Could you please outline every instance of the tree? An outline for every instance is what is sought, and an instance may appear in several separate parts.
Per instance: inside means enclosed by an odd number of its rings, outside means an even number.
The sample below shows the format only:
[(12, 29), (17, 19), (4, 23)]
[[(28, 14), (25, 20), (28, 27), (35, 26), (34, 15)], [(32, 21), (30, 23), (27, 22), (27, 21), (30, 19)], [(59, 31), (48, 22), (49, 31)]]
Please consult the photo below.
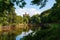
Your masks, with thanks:
[(23, 17), (21, 16), (16, 16), (16, 23), (23, 23)]
[(60, 20), (59, 16), (60, 18), (60, 10), (59, 12), (60, 8), (60, 0), (56, 0), (57, 3), (53, 5), (55, 6), (52, 7), (52, 11), (49, 16), (52, 22), (58, 22)]
[(12, 23), (16, 23), (16, 16), (17, 16), (15, 12), (15, 10), (16, 9), (12, 8), (11, 9), (7, 15), (8, 22), (12, 24)]
[[(53, 22), (54, 23), (55, 22), (60, 23), (60, 17), (59, 19), (60, 15), (60, 10), (59, 12), (60, 8), (60, 0), (56, 0), (56, 2), (52, 8), (51, 9), (47, 10), (46, 11), (46, 12), (41, 13), (42, 17), (41, 19), (43, 19), (40, 21), (44, 22), (42, 21), (51, 23)], [(45, 16), (47, 13), (47, 11), (49, 15), (47, 16)], [(50, 10), (50, 12), (48, 11)]]
[(46, 7), (45, 6), (47, 1), (48, 3), (48, 0), (47, 0), (34, 0), (30, 2), (33, 4), (37, 4), (35, 5), (40, 6), (40, 8)]
[[(44, 30), (46, 29), (42, 30), (37, 31), (34, 35), (34, 32), (30, 34), (29, 35), (22, 38), (21, 40), (60, 40), (60, 31), (59, 33), (60, 24), (53, 24), (55, 25), (51, 24), (51, 28)], [(56, 28), (56, 26), (57, 26), (57, 27)]]
[[(8, 22), (9, 24), (16, 23), (16, 19), (15, 18), (16, 18), (16, 13), (15, 13), (14, 2), (16, 2), (16, 5), (20, 4), (19, 6), (22, 7), (26, 4), (24, 0), (20, 0), (20, 1), (19, 0), (0, 0), (0, 18), (2, 18), (0, 19), (1, 22), (0, 24), (2, 23), (2, 24), (6, 25)], [(21, 3), (21, 4), (20, 4)]]
[[(14, 2), (16, 2), (16, 5), (20, 4), (19, 6), (22, 7), (26, 4), (24, 0), (0, 0), (0, 12), (3, 12), (5, 10), (9, 11), (14, 6)], [(20, 3), (21, 3), (21, 4)]]
[[(49, 24), (48, 28), (50, 26), (50, 28), (49, 29), (43, 29), (43, 30), (42, 29), (36, 32), (35, 34), (31, 33), (31, 34), (29, 34), (28, 36), (25, 36), (22, 40), (60, 40), (60, 32), (59, 32), (60, 24), (59, 23), (56, 23), (57, 22), (60, 20), (59, 16), (60, 17), (60, 11), (59, 10), (60, 10), (60, 0), (56, 0), (56, 4), (54, 4), (54, 6), (51, 8), (51, 12), (50, 13), (48, 11), (49, 15), (47, 15), (45, 13), (43, 13), (44, 15), (42, 15), (43, 18), (42, 18), (44, 23), (45, 22), (46, 25), (46, 22), (49, 23), (48, 21), (51, 21), (52, 24)], [(37, 2), (35, 3), (36, 4)], [(53, 23), (53, 22), (55, 22)], [(36, 0), (37, 1), (37, 0)], [(47, 21), (46, 21), (47, 20)], [(55, 23), (56, 23), (56, 24)], [(47, 24), (48, 25), (48, 24)]]
[(26, 14), (26, 12), (23, 16), (23, 22), (28, 24), (30, 19), (30, 18), (29, 14)]
[(41, 13), (40, 18), (41, 16), (41, 22), (44, 23), (50, 23), (51, 21), (49, 17), (49, 16), (52, 11), (52, 9), (49, 9)]
[(39, 14), (35, 14), (37, 15), (33, 15), (30, 19), (30, 23), (35, 24), (39, 24), (41, 22), (40, 19)]
[[(7, 16), (7, 13), (11, 14), (13, 14), (8, 16), (10, 16), (9, 19), (5, 19), (8, 20), (8, 23), (10, 19), (10, 22), (15, 22), (11, 20), (15, 20), (14, 19), (12, 16), (14, 13), (11, 13), (11, 9), (13, 8), (15, 1), (16, 3), (16, 5), (20, 7), (24, 7), (26, 4), (27, 3), (23, 0), (0, 0), (0, 13), (1, 15), (0, 16), (4, 16), (4, 18), (6, 14)], [(46, 5), (44, 3), (48, 2), (45, 0), (46, 1), (40, 0), (34, 0), (30, 2), (33, 4), (41, 5)], [(6, 11), (6, 13), (4, 13), (2, 12)], [(44, 6), (40, 6), (42, 7)], [(43, 1), (43, 2), (42, 3), (42, 1)], [(26, 19), (27, 19), (27, 18), (26, 17)]]

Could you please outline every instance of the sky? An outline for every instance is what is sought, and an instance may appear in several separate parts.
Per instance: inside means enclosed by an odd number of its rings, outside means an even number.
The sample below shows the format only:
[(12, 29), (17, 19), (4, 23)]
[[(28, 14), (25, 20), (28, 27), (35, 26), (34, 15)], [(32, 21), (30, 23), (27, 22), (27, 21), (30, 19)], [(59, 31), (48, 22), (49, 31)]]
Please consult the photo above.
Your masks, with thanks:
[(16, 8), (15, 11), (17, 15), (19, 15), (24, 16), (22, 15), (26, 13), (29, 14), (31, 16), (32, 16), (38, 13), (38, 14), (42, 14), (40, 13), (42, 12), (49, 9), (53, 6), (54, 3), (56, 3), (55, 0), (50, 1), (52, 0), (48, 0), (48, 3), (47, 1), (46, 6), (40, 9), (39, 10), (39, 6), (33, 5), (29, 5), (31, 4), (31, 0), (25, 0), (26, 4), (27, 3), (23, 9), (17, 6), (18, 5), (13, 6)]

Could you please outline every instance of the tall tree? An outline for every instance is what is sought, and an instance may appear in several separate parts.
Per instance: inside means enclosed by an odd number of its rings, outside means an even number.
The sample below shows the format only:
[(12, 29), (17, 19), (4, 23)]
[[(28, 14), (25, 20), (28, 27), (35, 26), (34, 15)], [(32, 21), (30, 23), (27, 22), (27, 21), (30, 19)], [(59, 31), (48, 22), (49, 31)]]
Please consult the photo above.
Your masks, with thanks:
[(23, 22), (28, 24), (29, 22), (30, 17), (29, 14), (25, 13), (23, 16)]

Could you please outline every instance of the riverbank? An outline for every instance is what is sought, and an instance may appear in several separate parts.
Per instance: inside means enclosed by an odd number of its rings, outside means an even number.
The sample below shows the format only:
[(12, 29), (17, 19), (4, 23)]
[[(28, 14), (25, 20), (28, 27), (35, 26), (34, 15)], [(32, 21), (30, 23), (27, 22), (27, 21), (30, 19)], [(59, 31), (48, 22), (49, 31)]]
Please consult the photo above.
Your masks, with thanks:
[(0, 32), (3, 31), (3, 32), (7, 32), (12, 30), (21, 29), (27, 29), (35, 27), (33, 28), (37, 27), (36, 28), (40, 26), (41, 25), (31, 24), (18, 24), (16, 25), (12, 25), (0, 26)]
[(39, 28), (35, 27), (31, 26), (31, 27), (27, 24), (18, 24), (15, 26), (10, 26), (12, 25), (6, 26), (1, 26), (0, 29), (1, 30), (0, 33), (0, 40), (15, 40), (16, 36), (22, 33), (23, 32), (27, 32), (31, 29), (36, 29), (37, 30)]

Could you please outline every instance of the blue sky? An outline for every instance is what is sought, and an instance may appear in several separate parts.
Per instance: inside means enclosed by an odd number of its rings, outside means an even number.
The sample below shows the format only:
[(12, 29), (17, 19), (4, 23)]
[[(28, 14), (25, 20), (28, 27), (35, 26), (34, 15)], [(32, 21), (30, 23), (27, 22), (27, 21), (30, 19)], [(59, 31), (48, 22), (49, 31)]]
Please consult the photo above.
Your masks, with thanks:
[(31, 0), (25, 0), (26, 4), (27, 3), (23, 9), (18, 7), (19, 6), (15, 5), (15, 9), (16, 7), (15, 11), (17, 14), (18, 15), (24, 16), (22, 15), (26, 13), (25, 12), (31, 16), (34, 15), (38, 13), (39, 14), (44, 11), (49, 9), (54, 5), (52, 4), (56, 3), (55, 0), (48, 0), (48, 3), (47, 1), (46, 6), (41, 9), (39, 9), (39, 6), (33, 5), (29, 5), (31, 4)]

